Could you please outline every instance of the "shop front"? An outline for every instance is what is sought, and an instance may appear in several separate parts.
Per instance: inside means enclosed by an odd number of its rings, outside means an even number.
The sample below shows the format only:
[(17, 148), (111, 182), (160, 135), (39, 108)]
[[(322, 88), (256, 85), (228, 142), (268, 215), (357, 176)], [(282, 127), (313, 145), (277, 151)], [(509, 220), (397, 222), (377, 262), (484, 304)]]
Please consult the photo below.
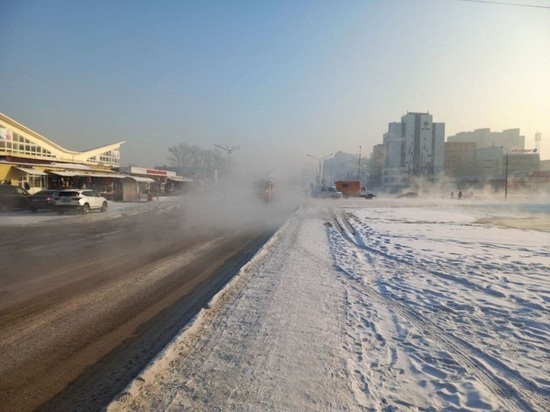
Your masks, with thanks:
[(123, 186), (121, 181), (125, 176), (118, 174), (96, 173), (87, 173), (76, 171), (47, 170), (48, 178), (48, 188), (53, 189), (66, 189), (70, 188), (81, 189), (91, 189), (102, 196), (109, 200), (123, 200)]
[(127, 202), (136, 202), (147, 201), (152, 200), (152, 196), (151, 187), (155, 182), (153, 179), (144, 177), (134, 176), (125, 176), (121, 179), (122, 185), (122, 192), (123, 194), (122, 201)]
[(25, 189), (32, 194), (37, 192), (47, 187), (47, 174), (40, 170), (29, 167), (24, 167), (12, 166), (6, 176), (5, 182), (6, 181), (13, 185), (16, 185)]
[(193, 179), (185, 178), (181, 176), (177, 176), (176, 172), (164, 170), (144, 168), (140, 167), (131, 166), (129, 167), (122, 167), (118, 169), (119, 172), (133, 177), (149, 179), (145, 182), (149, 183), (149, 193), (154, 197), (169, 195), (180, 194), (184, 193), (184, 185), (188, 185), (194, 183)]

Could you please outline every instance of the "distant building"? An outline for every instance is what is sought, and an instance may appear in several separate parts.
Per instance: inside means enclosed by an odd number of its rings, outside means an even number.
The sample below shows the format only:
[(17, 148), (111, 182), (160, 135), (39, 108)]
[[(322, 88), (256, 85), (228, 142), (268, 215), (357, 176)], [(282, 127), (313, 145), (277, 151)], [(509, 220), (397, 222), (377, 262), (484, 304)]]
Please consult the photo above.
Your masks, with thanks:
[(474, 174), (475, 156), (477, 147), (477, 143), (473, 142), (445, 142), (445, 163), (444, 168), (446, 176), (453, 177), (468, 176)]
[(520, 134), (520, 128), (508, 129), (501, 132), (493, 132), (488, 128), (477, 129), (472, 132), (461, 132), (449, 137), (445, 145), (445, 171), (447, 175), (456, 178), (475, 177), (481, 179), (503, 178), (505, 174), (505, 165), (506, 155), (508, 152), (508, 173), (527, 174), (540, 169), (540, 155), (534, 150), (525, 150), (525, 137)]
[(321, 177), (325, 184), (330, 186), (335, 180), (355, 180), (359, 178), (359, 180), (364, 181), (366, 172), (359, 165), (359, 158), (357, 154), (343, 153), (345, 152), (337, 151), (334, 156), (323, 161), (322, 170), (322, 176)]
[(517, 128), (513, 129), (508, 129), (501, 132), (491, 132), (490, 128), (486, 128), (482, 129), (477, 129), (472, 132), (460, 132), (453, 136), (449, 136), (447, 140), (449, 142), (475, 142), (478, 149), (495, 146), (503, 146), (511, 150), (514, 149), (525, 149), (525, 137), (520, 135), (520, 129)]
[(384, 144), (378, 144), (373, 147), (373, 151), (370, 157), (369, 168), (369, 178), (367, 184), (369, 188), (378, 188), (382, 187), (382, 170), (384, 169), (386, 154), (386, 152)]
[(392, 192), (397, 192), (406, 187), (407, 187), (409, 178), (408, 170), (405, 166), (405, 139), (403, 135), (403, 123), (393, 122), (388, 124), (388, 132), (384, 134), (383, 139), (384, 152), (385, 158), (383, 166), (380, 172), (381, 178), (381, 187), (385, 190)]
[(409, 113), (402, 117), (403, 130), (403, 134), (405, 141), (405, 165), (412, 176), (435, 176), (443, 172), (444, 166), (444, 157), (445, 123), (433, 123), (432, 116), (428, 113)]
[[(540, 154), (532, 150), (513, 150), (509, 153), (508, 160), (508, 173), (518, 175), (529, 175), (540, 170)], [(503, 156), (504, 160), (503, 161), (505, 168), (506, 157), (506, 153), (504, 150)]]
[(472, 171), (471, 175), (475, 175), (481, 177), (492, 177), (502, 175), (504, 175), (504, 162), (503, 149), (499, 146), (491, 146), (477, 149), (475, 154), (476, 158), (475, 166)]
[(445, 123), (433, 123), (433, 116), (428, 113), (418, 113), (412, 112), (402, 116), (400, 123), (394, 122), (389, 124), (388, 131), (384, 136), (384, 143), (386, 160), (384, 169), (382, 171), (382, 185), (385, 190), (396, 192), (408, 186), (412, 177), (420, 177), (434, 178), (444, 171)]

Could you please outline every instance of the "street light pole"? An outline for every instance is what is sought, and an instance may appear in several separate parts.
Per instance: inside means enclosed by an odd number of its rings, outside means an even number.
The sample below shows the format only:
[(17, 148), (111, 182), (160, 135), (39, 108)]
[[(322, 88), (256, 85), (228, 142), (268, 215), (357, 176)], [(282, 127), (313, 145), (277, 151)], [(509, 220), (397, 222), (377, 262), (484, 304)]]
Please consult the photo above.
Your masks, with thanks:
[(360, 174), (361, 158), (361, 146), (359, 146), (359, 154), (358, 165), (357, 180), (360, 181)]
[[(315, 159), (318, 160), (319, 164), (319, 167), (317, 179), (317, 184), (321, 184), (321, 182), (324, 184), (324, 169), (322, 173), (322, 161), (331, 156), (332, 156), (332, 152), (331, 154), (325, 156), (321, 158), (318, 158), (311, 155), (307, 154), (307, 156)], [(322, 175), (322, 182), (321, 180), (320, 182), (321, 177)]]
[(509, 153), (508, 148), (501, 146), (502, 149), (506, 150), (505, 170), (505, 200), (507, 200), (508, 186), (508, 171)]
[(230, 174), (231, 170), (231, 154), (232, 152), (240, 149), (240, 147), (238, 146), (232, 146), (231, 148), (226, 146), (222, 146), (217, 144), (215, 144), (216, 147), (227, 152), (228, 154), (228, 174)]

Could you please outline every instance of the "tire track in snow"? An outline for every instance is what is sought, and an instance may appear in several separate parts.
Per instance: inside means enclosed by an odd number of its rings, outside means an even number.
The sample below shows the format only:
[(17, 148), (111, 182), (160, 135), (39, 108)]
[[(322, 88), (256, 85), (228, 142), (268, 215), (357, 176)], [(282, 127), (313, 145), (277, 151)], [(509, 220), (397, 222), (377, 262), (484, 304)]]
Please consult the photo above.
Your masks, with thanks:
[[(372, 285), (359, 282), (354, 287), (358, 293), (364, 293), (367, 297), (388, 308), (406, 319), (419, 330), (428, 334), (442, 349), (447, 351), (462, 365), (475, 376), (495, 395), (503, 406), (511, 410), (529, 411), (544, 410), (549, 402), (547, 390), (538, 387), (515, 371), (509, 368), (497, 359), (462, 339), (450, 334), (443, 328), (412, 308), (397, 301), (387, 294), (381, 293)], [(385, 260), (389, 259), (402, 265), (411, 266), (410, 263), (396, 256), (390, 256), (385, 252), (370, 247), (363, 242), (343, 212), (337, 215), (332, 209), (330, 215), (336, 233), (347, 243), (357, 249), (369, 252), (375, 256), (368, 256), (366, 264), (382, 268), (386, 266)], [(347, 273), (353, 281), (358, 281), (357, 275)], [(438, 272), (427, 271), (437, 277)], [(360, 254), (356, 254), (359, 259), (365, 258)], [(415, 267), (417, 271), (426, 270)], [(343, 267), (339, 268), (346, 273)]]

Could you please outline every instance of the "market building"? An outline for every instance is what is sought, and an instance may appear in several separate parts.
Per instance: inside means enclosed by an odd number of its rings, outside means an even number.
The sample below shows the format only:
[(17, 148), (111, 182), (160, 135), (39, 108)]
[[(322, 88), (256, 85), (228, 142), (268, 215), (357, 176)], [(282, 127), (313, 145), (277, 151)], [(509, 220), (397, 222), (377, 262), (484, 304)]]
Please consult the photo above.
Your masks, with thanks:
[(135, 182), (127, 179), (125, 182), (125, 201), (134, 201), (142, 199), (146, 195), (149, 200), (153, 197), (161, 195), (181, 194), (194, 183), (193, 179), (178, 176), (175, 171), (146, 168), (132, 166), (127, 167), (119, 167), (118, 171), (133, 178)]
[[(31, 193), (44, 189), (91, 188), (110, 200), (132, 201), (151, 200), (150, 194), (156, 190), (157, 195), (163, 192), (158, 188), (175, 187), (177, 183), (183, 183), (184, 179), (173, 172), (146, 169), (146, 174), (134, 173), (133, 167), (125, 174), (120, 172), (120, 148), (124, 141), (119, 142), (80, 152), (66, 149), (0, 112), (0, 183), (24, 187)], [(172, 186), (168, 182), (175, 182)]]

